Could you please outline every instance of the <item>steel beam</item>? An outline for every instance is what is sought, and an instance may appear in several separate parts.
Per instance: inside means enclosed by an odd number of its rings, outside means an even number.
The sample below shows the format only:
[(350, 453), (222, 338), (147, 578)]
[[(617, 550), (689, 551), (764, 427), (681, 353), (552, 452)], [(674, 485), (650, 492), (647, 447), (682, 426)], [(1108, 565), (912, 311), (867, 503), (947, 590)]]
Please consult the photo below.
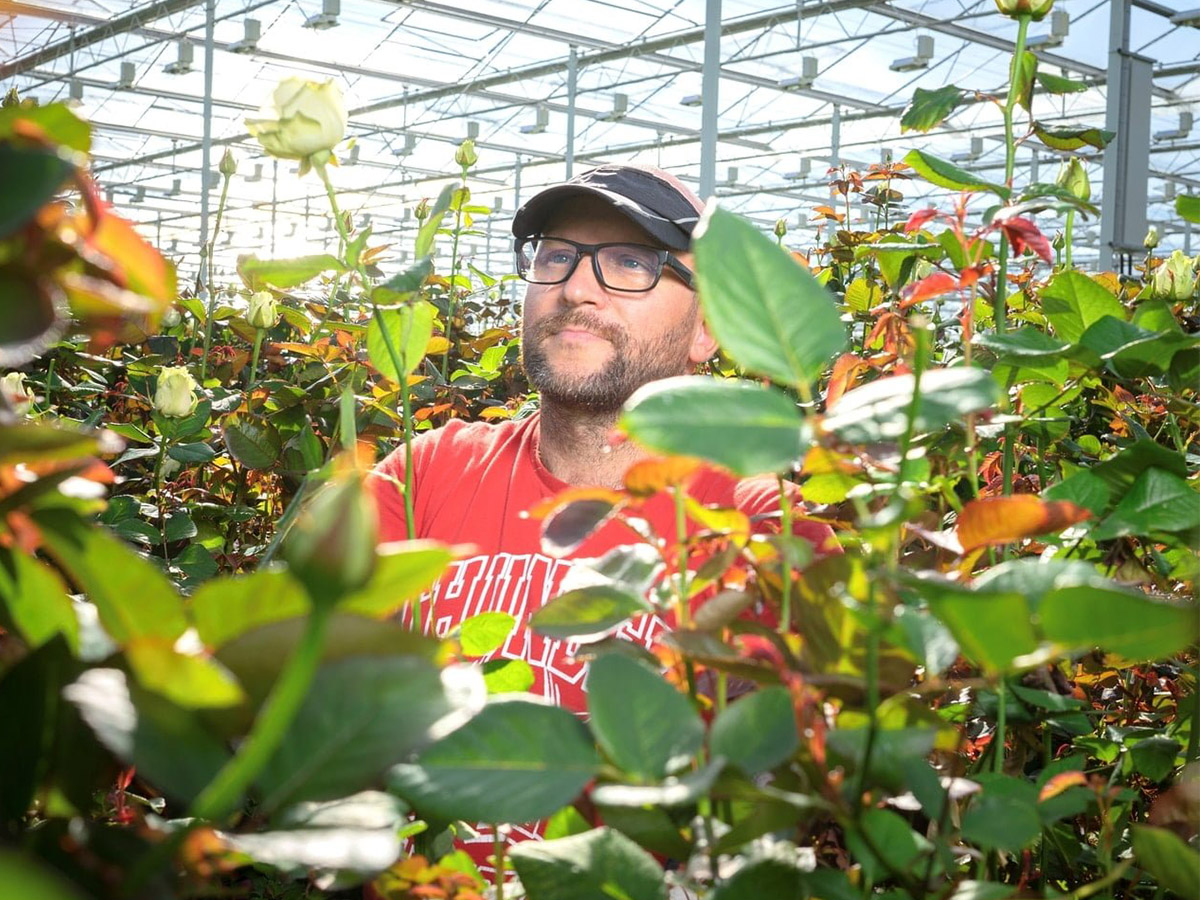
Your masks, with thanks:
[(699, 196), (706, 202), (715, 193), (716, 151), (718, 136), (719, 92), (722, 29), (721, 16), (721, 0), (706, 0), (702, 86)]

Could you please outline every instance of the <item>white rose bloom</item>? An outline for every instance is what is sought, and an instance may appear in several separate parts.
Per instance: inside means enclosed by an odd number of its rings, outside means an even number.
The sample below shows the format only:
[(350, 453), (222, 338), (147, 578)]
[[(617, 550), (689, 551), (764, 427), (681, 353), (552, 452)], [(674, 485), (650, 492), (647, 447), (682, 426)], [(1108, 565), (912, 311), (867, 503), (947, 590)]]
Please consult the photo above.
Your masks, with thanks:
[(157, 379), (157, 385), (153, 403), (155, 410), (167, 417), (180, 418), (187, 416), (193, 411), (198, 401), (197, 390), (198, 386), (185, 366), (162, 367)]
[(345, 136), (348, 117), (340, 89), (333, 81), (319, 83), (291, 76), (278, 84), (274, 92), (271, 105), (262, 109), (260, 118), (246, 118), (245, 123), (250, 132), (270, 155), (287, 159), (305, 159), (319, 152), (332, 150)]
[(260, 329), (272, 328), (279, 320), (278, 302), (274, 295), (266, 291), (252, 293), (249, 299), (249, 309), (246, 317), (249, 324), (253, 327)]
[(0, 389), (11, 408), (19, 415), (25, 414), (32, 407), (32, 397), (26, 386), (25, 377), (21, 372), (8, 372), (0, 378)]

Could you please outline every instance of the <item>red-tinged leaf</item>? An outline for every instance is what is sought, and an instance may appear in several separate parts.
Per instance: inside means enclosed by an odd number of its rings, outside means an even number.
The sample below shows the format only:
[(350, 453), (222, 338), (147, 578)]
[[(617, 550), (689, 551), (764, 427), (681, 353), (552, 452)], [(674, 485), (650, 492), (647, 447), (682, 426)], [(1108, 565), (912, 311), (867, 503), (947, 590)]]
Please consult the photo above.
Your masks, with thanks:
[(618, 506), (608, 499), (578, 499), (559, 507), (542, 521), (542, 548), (551, 557), (564, 557), (575, 549), (614, 514)]
[(919, 210), (912, 213), (905, 224), (904, 229), (905, 233), (911, 233), (919, 230), (932, 219), (936, 218), (939, 211), (931, 207), (923, 210)]
[(902, 301), (899, 308), (905, 309), (925, 300), (951, 293), (957, 292), (959, 286), (958, 281), (949, 273), (935, 273), (905, 287), (901, 293)]
[(859, 375), (872, 367), (868, 361), (854, 354), (846, 353), (837, 359), (833, 367), (830, 380), (826, 390), (826, 409), (831, 410), (842, 395), (853, 387)]
[(674, 487), (684, 484), (700, 467), (701, 461), (692, 457), (672, 456), (644, 460), (636, 463), (627, 470), (624, 477), (625, 487), (632, 495), (646, 497), (670, 487)]
[(92, 249), (100, 251), (111, 261), (116, 273), (124, 282), (123, 286), (158, 302), (161, 310), (176, 298), (176, 277), (174, 269), (158, 252), (135, 231), (133, 225), (124, 219), (107, 211), (100, 215), (86, 242)]
[(958, 285), (960, 289), (966, 289), (978, 282), (980, 278), (988, 274), (992, 271), (991, 266), (986, 264), (983, 264), (975, 266), (971, 266), (963, 269), (960, 273), (959, 281)]
[(814, 208), (813, 212), (816, 214), (840, 223), (845, 218), (844, 214), (839, 213), (832, 208), (826, 205), (822, 205)]
[(966, 505), (958, 518), (957, 533), (960, 544), (967, 551), (993, 544), (1009, 543), (1023, 538), (1060, 531), (1092, 516), (1091, 512), (1068, 501), (1046, 501), (1032, 495), (1015, 495), (973, 500)]
[(1041, 259), (1048, 264), (1052, 263), (1053, 259), (1049, 241), (1032, 221), (1016, 216), (1012, 216), (1001, 221), (999, 227), (1007, 237), (1013, 250), (1014, 257), (1019, 257), (1029, 248)]
[(1087, 778), (1081, 771), (1073, 770), (1060, 773), (1050, 778), (1043, 786), (1038, 797), (1038, 802), (1043, 802), (1062, 793), (1072, 786), (1088, 786)]

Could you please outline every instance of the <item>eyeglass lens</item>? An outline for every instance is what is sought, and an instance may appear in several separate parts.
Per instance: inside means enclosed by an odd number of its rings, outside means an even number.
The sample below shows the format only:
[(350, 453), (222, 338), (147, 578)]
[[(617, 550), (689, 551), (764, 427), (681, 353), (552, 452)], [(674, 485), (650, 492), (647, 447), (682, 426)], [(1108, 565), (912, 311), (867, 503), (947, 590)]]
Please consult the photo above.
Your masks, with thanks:
[[(638, 291), (651, 289), (658, 280), (662, 267), (661, 252), (651, 248), (630, 244), (609, 244), (598, 246), (594, 252), (603, 285), (614, 290)], [(518, 250), (525, 280), (535, 283), (546, 284), (560, 283), (570, 277), (579, 261), (582, 251), (570, 243), (556, 239), (541, 239), (523, 242)]]

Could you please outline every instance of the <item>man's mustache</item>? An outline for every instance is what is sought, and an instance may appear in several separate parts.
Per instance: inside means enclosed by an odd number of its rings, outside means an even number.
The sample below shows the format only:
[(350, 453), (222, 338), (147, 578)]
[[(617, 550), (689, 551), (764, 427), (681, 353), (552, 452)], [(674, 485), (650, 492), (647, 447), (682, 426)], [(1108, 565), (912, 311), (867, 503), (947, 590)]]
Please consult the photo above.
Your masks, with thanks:
[(624, 345), (624, 334), (615, 326), (596, 317), (572, 309), (552, 315), (526, 328), (525, 339), (540, 340), (564, 330), (573, 329), (586, 330), (603, 338), (618, 347)]

